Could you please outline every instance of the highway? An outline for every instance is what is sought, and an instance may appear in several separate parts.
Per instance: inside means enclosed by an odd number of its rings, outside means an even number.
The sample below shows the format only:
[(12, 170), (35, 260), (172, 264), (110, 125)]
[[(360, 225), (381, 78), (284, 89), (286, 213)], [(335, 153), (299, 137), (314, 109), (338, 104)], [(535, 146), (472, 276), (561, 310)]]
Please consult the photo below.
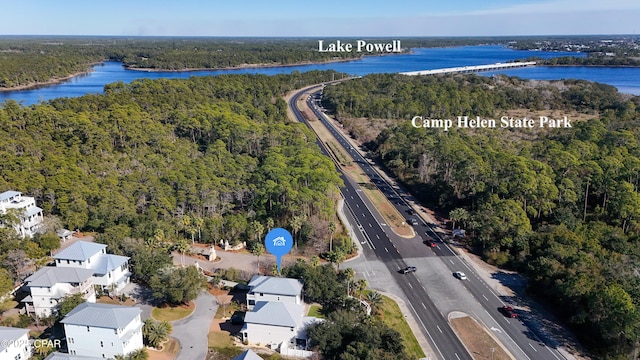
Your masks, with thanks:
[[(368, 246), (363, 247), (366, 257), (376, 258), (384, 263), (395, 281), (403, 292), (425, 336), (430, 342), (436, 357), (440, 359), (473, 359), (450, 327), (446, 314), (452, 311), (466, 312), (492, 330), (494, 334), (517, 359), (535, 360), (540, 359), (565, 359), (557, 350), (550, 348), (556, 346), (551, 339), (541, 340), (542, 332), (538, 331), (526, 312), (518, 311), (519, 318), (506, 318), (496, 310), (506, 303), (475, 273), (472, 267), (462, 260), (433, 228), (419, 217), (409, 215), (407, 202), (412, 200), (411, 195), (386, 182), (375, 169), (324, 116), (310, 97), (307, 102), (314, 114), (327, 128), (354, 160), (405, 217), (418, 219), (421, 223), (414, 227), (420, 238), (410, 239), (401, 238), (390, 230), (382, 217), (362, 192), (357, 184), (340, 172), (345, 185), (341, 190), (358, 238)], [(423, 277), (416, 274), (400, 274), (399, 270), (420, 260), (422, 267), (425, 257), (433, 264), (433, 268), (447, 269), (447, 278)], [(447, 286), (456, 287), (455, 291), (462, 291), (465, 298), (451, 305), (452, 309), (443, 306), (434, 292), (444, 282), (458, 282)], [(299, 122), (307, 123), (295, 104), (305, 91), (301, 91), (290, 98), (290, 106)], [(454, 279), (451, 274), (456, 271), (465, 271), (469, 280), (463, 281)], [(431, 249), (422, 243), (429, 237), (438, 245)], [(323, 152), (329, 156), (323, 144), (317, 141)], [(321, 87), (313, 94), (320, 94)]]

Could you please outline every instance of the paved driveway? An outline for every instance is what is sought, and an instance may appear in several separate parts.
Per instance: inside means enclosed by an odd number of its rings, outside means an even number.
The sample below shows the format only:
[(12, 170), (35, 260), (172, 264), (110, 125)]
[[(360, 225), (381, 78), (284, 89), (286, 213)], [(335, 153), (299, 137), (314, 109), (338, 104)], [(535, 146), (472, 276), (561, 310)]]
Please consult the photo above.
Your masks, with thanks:
[(180, 344), (180, 349), (176, 360), (205, 360), (208, 348), (208, 341), (207, 337), (210, 328), (211, 322), (217, 310), (218, 305), (215, 298), (209, 293), (203, 290), (195, 301), (195, 310), (189, 317), (172, 322), (173, 330), (171, 336), (177, 339)]

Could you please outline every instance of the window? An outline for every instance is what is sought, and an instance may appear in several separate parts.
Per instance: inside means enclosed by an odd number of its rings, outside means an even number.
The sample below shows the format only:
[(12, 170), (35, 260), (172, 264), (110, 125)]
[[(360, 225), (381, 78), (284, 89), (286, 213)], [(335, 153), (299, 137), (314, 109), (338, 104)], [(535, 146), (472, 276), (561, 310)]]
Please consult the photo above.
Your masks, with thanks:
[(248, 304), (252, 306), (255, 305), (255, 300), (250, 300), (249, 299)]
[(262, 293), (260, 293), (261, 298), (263, 296), (265, 295)]
[(90, 327), (88, 326), (86, 328), (88, 333), (89, 331), (90, 333)]
[(20, 360), (22, 358), (21, 354), (19, 354), (15, 356), (15, 360)]
[(114, 329), (114, 334), (118, 335), (116, 334), (118, 334), (118, 329)]
[(70, 264), (70, 262), (67, 258), (66, 263), (69, 264)]
[(76, 351), (75, 350), (71, 350), (70, 353), (72, 355), (76, 355)]
[(67, 338), (68, 343), (74, 344), (72, 343), (74, 343), (74, 339), (72, 338)]
[(100, 341), (100, 346), (103, 347), (104, 347), (103, 341)]

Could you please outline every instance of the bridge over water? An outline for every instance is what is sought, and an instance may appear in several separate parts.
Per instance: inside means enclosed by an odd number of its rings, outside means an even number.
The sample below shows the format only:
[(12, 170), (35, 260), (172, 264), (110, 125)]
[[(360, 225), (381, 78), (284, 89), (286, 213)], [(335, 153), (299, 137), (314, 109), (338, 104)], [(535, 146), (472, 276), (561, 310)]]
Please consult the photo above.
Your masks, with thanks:
[(485, 71), (491, 71), (504, 69), (509, 68), (527, 67), (536, 65), (536, 61), (532, 61), (528, 62), (497, 63), (493, 64), (483, 65), (469, 66), (446, 68), (427, 70), (407, 72), (402, 72), (399, 74), (408, 75), (434, 75), (438, 74), (461, 73), (469, 73)]

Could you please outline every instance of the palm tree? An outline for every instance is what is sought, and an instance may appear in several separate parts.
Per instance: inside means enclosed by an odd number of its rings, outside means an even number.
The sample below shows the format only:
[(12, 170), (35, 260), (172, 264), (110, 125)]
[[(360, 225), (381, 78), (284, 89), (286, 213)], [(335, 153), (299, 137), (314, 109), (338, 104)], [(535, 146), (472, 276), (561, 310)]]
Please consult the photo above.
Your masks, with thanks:
[(199, 242), (202, 242), (201, 231), (202, 233), (202, 228), (204, 224), (204, 219), (198, 216), (197, 216), (193, 218), (193, 223), (194, 225), (197, 229)]
[(265, 250), (265, 248), (262, 242), (259, 242), (252, 246), (250, 251), (253, 255), (257, 256), (257, 271), (260, 275), (259, 258), (260, 256), (264, 254)]
[(257, 221), (253, 221), (252, 223), (252, 227), (254, 232), (256, 236), (256, 240), (260, 242), (261, 240), (262, 233), (264, 232), (264, 227), (261, 223)]
[(266, 219), (267, 231), (271, 231), (271, 229), (275, 226), (273, 218), (270, 218), (270, 217)]
[(336, 223), (332, 221), (333, 222), (330, 222), (328, 227), (330, 231), (331, 235), (330, 240), (330, 252), (334, 250), (332, 248), (333, 236), (337, 228)]
[(293, 217), (290, 224), (292, 228), (294, 235), (294, 243), (297, 250), (297, 243), (295, 239), (302, 227), (304, 219), (302, 216), (293, 216)]
[(184, 267), (184, 255), (189, 248), (189, 245), (186, 240), (182, 239), (180, 239), (174, 244), (174, 248), (181, 253), (181, 263)]
[(371, 292), (367, 293), (366, 298), (373, 310), (374, 308), (376, 313), (379, 307), (382, 302), (382, 297), (380, 293), (376, 291), (369, 291)]
[(151, 318), (147, 318), (144, 322), (142, 330), (145, 343), (149, 346), (156, 348), (163, 342), (168, 338), (168, 336), (172, 331), (172, 326), (169, 322), (165, 321), (160, 322), (156, 321)]

